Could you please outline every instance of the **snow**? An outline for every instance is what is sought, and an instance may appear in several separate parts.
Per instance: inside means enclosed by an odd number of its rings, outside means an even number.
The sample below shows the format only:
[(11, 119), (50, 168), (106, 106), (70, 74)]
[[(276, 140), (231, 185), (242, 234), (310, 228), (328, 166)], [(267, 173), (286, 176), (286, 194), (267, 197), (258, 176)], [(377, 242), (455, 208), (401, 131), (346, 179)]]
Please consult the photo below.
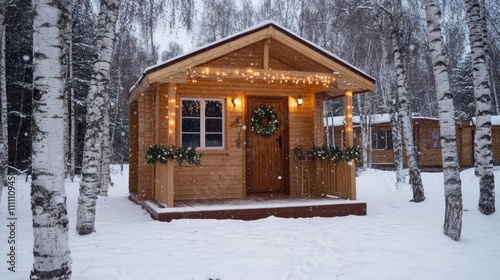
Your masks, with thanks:
[[(492, 115), (491, 118), (491, 125), (498, 126), (500, 125), (500, 116), (496, 115)], [(476, 117), (473, 117), (472, 120), (472, 121), (475, 125), (476, 121)]]
[[(344, 125), (345, 116), (335, 116), (333, 117), (328, 117), (324, 118), (325, 127), (326, 126), (332, 126), (332, 122), (334, 127), (335, 126), (339, 126)], [(374, 115), (369, 115), (371, 118), (371, 123), (373, 124), (377, 124), (390, 123), (390, 115), (388, 114), (372, 114)], [(438, 118), (428, 117), (424, 117), (416, 115), (415, 114), (412, 118), (412, 119), (417, 120), (425, 120), (423, 119), (432, 120), (439, 120)], [(358, 116), (353, 116), (353, 124), (360, 124), (360, 117)], [(500, 124), (500, 117), (498, 120)], [(492, 116), (492, 120), (493, 122), (493, 118)]]
[[(146, 211), (129, 200), (127, 190), (127, 169), (122, 174), (117, 166), (112, 167), (114, 186), (109, 188), (109, 197), (99, 197), (97, 208), (96, 232), (87, 236), (78, 236), (75, 229), (78, 188), (78, 182), (66, 182), (67, 199), (70, 222), (70, 242), (73, 265), (73, 279), (109, 279), (113, 280), (138, 279), (377, 279), (500, 279), (500, 217), (498, 213), (486, 217), (477, 211), (478, 181), (471, 168), (461, 173), (464, 203), (462, 241), (455, 242), (442, 234), (444, 212), (443, 173), (422, 173), (427, 200), (418, 204), (410, 203), (412, 189), (406, 184), (399, 190), (395, 190), (395, 173), (390, 171), (368, 170), (359, 176), (357, 182), (359, 199), (368, 203), (368, 215), (330, 218), (312, 218), (290, 219), (272, 217), (254, 221), (222, 220), (175, 220), (169, 223), (154, 221)], [(33, 238), (31, 224), (30, 191), (23, 175), (16, 179), (16, 273), (8, 271), (7, 254), (7, 191), (3, 191), (0, 210), (0, 279), (27, 279), (33, 262), (32, 252)], [(500, 169), (496, 166), (497, 190), (499, 185)]]

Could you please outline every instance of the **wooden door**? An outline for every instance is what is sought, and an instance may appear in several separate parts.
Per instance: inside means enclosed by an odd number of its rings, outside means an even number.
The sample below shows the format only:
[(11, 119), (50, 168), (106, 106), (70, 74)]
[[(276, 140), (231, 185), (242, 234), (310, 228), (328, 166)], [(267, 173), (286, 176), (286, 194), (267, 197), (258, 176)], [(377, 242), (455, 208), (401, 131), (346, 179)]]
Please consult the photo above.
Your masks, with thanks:
[[(286, 97), (248, 97), (247, 101), (246, 122), (247, 126), (246, 139), (246, 183), (247, 195), (252, 195), (267, 194), (271, 195), (276, 194), (290, 194), (289, 182), (288, 142), (288, 103)], [(261, 105), (272, 106), (277, 115), (278, 121), (278, 126), (274, 134), (269, 136), (263, 135), (259, 135), (252, 130), (251, 119), (255, 109)], [(263, 118), (261, 124), (267, 128), (267, 118)]]

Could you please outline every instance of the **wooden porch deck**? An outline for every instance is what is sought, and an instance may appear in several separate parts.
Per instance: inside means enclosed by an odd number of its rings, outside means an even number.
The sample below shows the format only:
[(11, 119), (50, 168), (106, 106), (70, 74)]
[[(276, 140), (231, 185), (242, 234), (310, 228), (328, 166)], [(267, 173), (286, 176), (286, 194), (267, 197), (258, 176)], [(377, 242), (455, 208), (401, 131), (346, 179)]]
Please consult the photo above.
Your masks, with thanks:
[(175, 219), (221, 219), (254, 220), (274, 216), (284, 218), (332, 217), (353, 215), (364, 216), (367, 212), (367, 207), (366, 202), (346, 200), (334, 197), (326, 196), (254, 196), (238, 198), (211, 199), (181, 200), (175, 201), (175, 207), (168, 208), (164, 205), (149, 201), (138, 201), (136, 194), (132, 194), (128, 197), (135, 203), (140, 205), (149, 212), (152, 218), (156, 220), (169, 222)]

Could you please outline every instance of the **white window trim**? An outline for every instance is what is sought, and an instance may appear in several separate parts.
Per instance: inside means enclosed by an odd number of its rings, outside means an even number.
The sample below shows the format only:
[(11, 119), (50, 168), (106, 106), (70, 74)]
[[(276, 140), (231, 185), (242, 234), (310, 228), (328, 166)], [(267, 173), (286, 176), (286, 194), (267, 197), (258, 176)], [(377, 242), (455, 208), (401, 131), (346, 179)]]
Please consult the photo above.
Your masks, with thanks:
[[(221, 150), (225, 149), (226, 137), (225, 132), (226, 134), (225, 121), (225, 114), (226, 106), (224, 98), (207, 98), (189, 97), (185, 97), (180, 99), (181, 110), (180, 114), (181, 122), (179, 127), (180, 133), (180, 142), (182, 146), (182, 137), (183, 133), (182, 128), (182, 119), (184, 118), (182, 115), (182, 101), (187, 100), (194, 100), (200, 102), (200, 147), (196, 147), (197, 149), (210, 150)], [(205, 101), (217, 101), (221, 102), (222, 106), (222, 145), (219, 147), (206, 147), (206, 142), (205, 140), (206, 136), (206, 132), (205, 119), (206, 121), (205, 112)]]

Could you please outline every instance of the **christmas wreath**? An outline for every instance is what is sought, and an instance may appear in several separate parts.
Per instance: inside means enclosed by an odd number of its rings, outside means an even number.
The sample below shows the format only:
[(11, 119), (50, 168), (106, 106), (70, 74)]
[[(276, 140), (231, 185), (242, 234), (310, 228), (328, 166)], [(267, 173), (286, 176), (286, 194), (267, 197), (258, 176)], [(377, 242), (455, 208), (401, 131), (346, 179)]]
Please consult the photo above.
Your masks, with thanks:
[(253, 132), (260, 136), (271, 136), (275, 134), (279, 125), (277, 114), (274, 110), (274, 106), (261, 105), (254, 109), (251, 119), (251, 127)]

